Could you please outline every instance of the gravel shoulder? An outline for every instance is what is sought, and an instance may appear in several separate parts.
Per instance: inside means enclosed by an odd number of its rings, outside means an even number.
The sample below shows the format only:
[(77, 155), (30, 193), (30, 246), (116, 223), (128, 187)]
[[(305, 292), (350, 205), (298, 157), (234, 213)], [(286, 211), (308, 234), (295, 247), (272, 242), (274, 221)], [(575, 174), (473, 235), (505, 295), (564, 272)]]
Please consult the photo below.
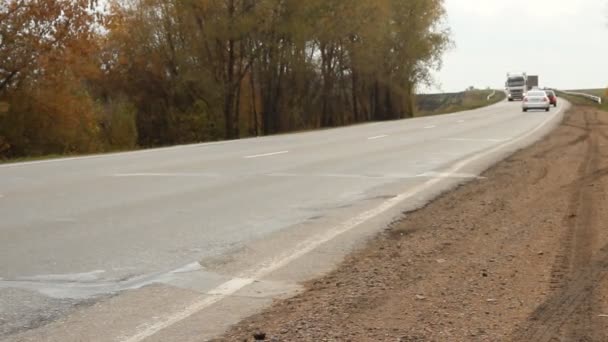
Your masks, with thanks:
[(567, 113), (563, 123), (544, 140), (515, 154), (484, 173), (483, 177), (442, 196), (422, 209), (408, 214), (362, 248), (347, 257), (336, 270), (323, 277), (306, 284), (307, 290), (294, 298), (277, 302), (271, 308), (236, 325), (218, 341), (253, 341), (256, 333), (267, 340), (292, 341), (608, 341), (608, 213), (606, 199), (608, 184), (608, 113), (589, 107), (575, 106)]

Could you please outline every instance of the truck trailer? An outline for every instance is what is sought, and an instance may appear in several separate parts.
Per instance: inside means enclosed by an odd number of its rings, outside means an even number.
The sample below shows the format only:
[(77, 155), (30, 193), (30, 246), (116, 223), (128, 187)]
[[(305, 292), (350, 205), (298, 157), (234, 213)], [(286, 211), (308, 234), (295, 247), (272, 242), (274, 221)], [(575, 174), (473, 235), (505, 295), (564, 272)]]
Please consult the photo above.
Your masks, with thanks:
[(528, 91), (539, 87), (539, 77), (536, 75), (528, 75), (527, 78), (527, 89)]

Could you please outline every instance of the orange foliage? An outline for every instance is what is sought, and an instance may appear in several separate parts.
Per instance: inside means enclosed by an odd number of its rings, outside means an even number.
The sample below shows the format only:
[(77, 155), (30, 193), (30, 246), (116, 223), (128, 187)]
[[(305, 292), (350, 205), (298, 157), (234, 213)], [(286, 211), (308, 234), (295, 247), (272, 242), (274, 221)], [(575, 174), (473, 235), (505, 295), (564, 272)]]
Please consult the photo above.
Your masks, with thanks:
[(89, 0), (8, 0), (8, 4), (0, 5), (0, 51), (0, 92), (19, 86), (21, 82), (29, 81), (30, 78), (53, 77), (48, 72), (49, 65), (68, 65), (72, 68), (84, 67), (82, 63), (94, 49), (94, 26), (95, 18), (88, 10)]
[(101, 148), (98, 140), (99, 130), (96, 119), (96, 108), (94, 102), (88, 94), (78, 87), (78, 83), (68, 77), (58, 81), (50, 80), (38, 84), (36, 89), (23, 89), (15, 92), (12, 103), (7, 115), (0, 117), (0, 122), (11, 128), (0, 135), (4, 135), (13, 155), (27, 155), (62, 154), (94, 152)]
[(98, 43), (95, 31), (96, 18), (89, 10), (89, 0), (9, 0), (4, 5), (0, 5), (0, 77), (0, 99), (6, 102), (5, 111), (0, 112), (0, 157), (27, 154), (86, 152), (97, 150), (99, 144), (94, 138), (97, 133), (94, 101), (83, 88), (83, 82), (97, 77), (101, 73), (94, 59)]

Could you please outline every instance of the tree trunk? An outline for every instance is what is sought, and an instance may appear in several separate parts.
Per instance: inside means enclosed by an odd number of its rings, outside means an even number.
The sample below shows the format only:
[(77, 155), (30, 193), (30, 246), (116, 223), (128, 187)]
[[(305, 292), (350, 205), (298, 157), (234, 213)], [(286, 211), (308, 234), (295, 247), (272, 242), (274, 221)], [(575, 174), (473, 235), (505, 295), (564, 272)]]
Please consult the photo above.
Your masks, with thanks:
[(358, 76), (356, 70), (353, 68), (351, 71), (351, 91), (353, 106), (353, 113), (354, 121), (357, 122), (361, 122), (361, 119), (359, 115), (358, 92)]
[(229, 24), (228, 32), (229, 36), (228, 43), (228, 59), (225, 71), (225, 82), (224, 107), (225, 129), (225, 135), (227, 139), (232, 139), (237, 138), (236, 136), (234, 124), (234, 103), (235, 95), (234, 78), (235, 66), (235, 43), (232, 37), (233, 33), (232, 21), (234, 20), (234, 13), (235, 11), (234, 0), (229, 0), (228, 8)]
[(250, 83), (252, 102), (252, 112), (253, 124), (252, 122), (253, 134), (255, 136), (259, 136), (260, 133), (259, 128), (257, 108), (257, 100), (255, 83), (254, 72), (255, 68), (252, 66), (250, 74)]

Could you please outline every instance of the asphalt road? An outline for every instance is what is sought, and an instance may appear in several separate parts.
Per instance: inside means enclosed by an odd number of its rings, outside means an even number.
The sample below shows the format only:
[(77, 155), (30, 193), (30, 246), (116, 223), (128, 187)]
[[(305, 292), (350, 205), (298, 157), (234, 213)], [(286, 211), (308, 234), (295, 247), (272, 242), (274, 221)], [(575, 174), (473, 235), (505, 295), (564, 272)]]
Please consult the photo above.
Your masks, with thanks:
[[(41, 336), (49, 340), (80, 340), (118, 341), (167, 340), (172, 328), (211, 311), (216, 316), (209, 327), (199, 323), (197, 332), (181, 336), (178, 340), (189, 340), (189, 336), (211, 336), (233, 321), (268, 304), (269, 300), (297, 292), (297, 283), (330, 268), (361, 238), (376, 232), (403, 210), (421, 204), (441, 191), (472, 177), (504, 154), (538, 138), (559, 120), (563, 105), (548, 112), (521, 113), (520, 104), (503, 102), (493, 106), (464, 113), (277, 136), (98, 156), (0, 165), (0, 340), (35, 340)], [(90, 323), (93, 318), (110, 322), (101, 326)], [(238, 300), (239, 291), (248, 291)]]

